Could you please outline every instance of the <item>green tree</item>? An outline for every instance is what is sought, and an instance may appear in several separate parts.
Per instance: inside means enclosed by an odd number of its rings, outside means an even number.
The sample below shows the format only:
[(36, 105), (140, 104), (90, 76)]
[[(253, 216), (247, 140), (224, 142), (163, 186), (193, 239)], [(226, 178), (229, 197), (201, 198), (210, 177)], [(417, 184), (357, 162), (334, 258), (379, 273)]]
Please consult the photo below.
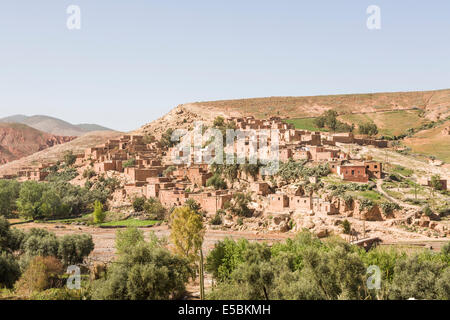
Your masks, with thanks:
[(144, 207), (146, 200), (146, 198), (144, 197), (135, 197), (132, 204), (133, 205), (133, 209), (137, 212), (141, 212), (144, 211)]
[(206, 185), (207, 187), (212, 186), (217, 190), (222, 189), (226, 189), (227, 187), (227, 183), (223, 180), (219, 174), (215, 174), (209, 178), (206, 182)]
[(19, 214), (24, 218), (28, 218), (35, 219), (43, 217), (43, 213), (41, 207), (43, 203), (42, 196), (48, 187), (46, 184), (40, 183), (33, 181), (27, 181), (22, 183), (18, 198), (16, 202)]
[(94, 223), (102, 223), (104, 220), (106, 216), (106, 214), (103, 210), (103, 206), (101, 202), (99, 201), (95, 201), (94, 206), (93, 219)]
[(132, 248), (142, 242), (144, 242), (144, 235), (143, 231), (142, 231), (137, 228), (133, 227), (134, 228), (127, 228), (123, 230), (117, 230), (116, 235), (116, 247), (118, 255), (131, 251)]
[(4, 251), (0, 251), (0, 289), (5, 287), (6, 288), (12, 288), (14, 284), (19, 278), (21, 273), (19, 265), (14, 258), (13, 255)]
[(64, 153), (63, 160), (67, 166), (71, 166), (75, 163), (76, 159), (76, 157), (71, 150), (69, 150)]
[(182, 256), (186, 257), (189, 261), (194, 262), (198, 261), (199, 255), (203, 242), (205, 231), (201, 216), (189, 207), (184, 206), (175, 208), (171, 214), (170, 221), (171, 233), (170, 238), (175, 246), (175, 251)]
[(441, 179), (440, 175), (433, 175), (431, 178), (430, 182), (431, 186), (434, 190), (438, 191), (443, 189), (442, 186)]
[(19, 195), (20, 187), (19, 181), (11, 180), (0, 180), (0, 216), (2, 215), (7, 217), (12, 215), (16, 208), (16, 201)]
[(248, 193), (237, 192), (232, 196), (232, 200), (228, 203), (227, 208), (232, 214), (243, 217), (249, 217), (251, 216), (253, 212), (248, 206), (251, 200), (251, 195), (252, 194)]
[(150, 219), (165, 220), (166, 218), (167, 213), (167, 209), (162, 205), (160, 201), (156, 198), (151, 197), (145, 202), (144, 207), (144, 211), (149, 215)]
[(180, 299), (183, 295), (185, 291), (185, 286), (192, 274), (192, 270), (188, 261), (184, 258), (171, 254), (169, 251), (154, 243), (149, 243), (141, 241), (126, 251), (121, 252), (116, 262), (109, 267), (106, 278), (95, 281), (93, 285), (92, 299), (97, 300), (157, 300)]

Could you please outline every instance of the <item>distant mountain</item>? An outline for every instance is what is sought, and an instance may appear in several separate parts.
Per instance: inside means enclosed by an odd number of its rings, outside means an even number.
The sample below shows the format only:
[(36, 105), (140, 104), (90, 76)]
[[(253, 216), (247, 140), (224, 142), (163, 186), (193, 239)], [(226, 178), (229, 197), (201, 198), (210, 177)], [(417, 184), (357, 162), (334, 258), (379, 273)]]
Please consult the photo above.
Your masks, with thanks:
[(58, 136), (43, 132), (21, 123), (0, 123), (0, 164), (4, 164), (30, 155), (39, 151), (74, 140), (77, 137), (71, 136)]
[(111, 129), (95, 124), (79, 124), (75, 125), (70, 123), (53, 117), (42, 115), (27, 116), (25, 115), (14, 115), (0, 119), (0, 122), (7, 123), (20, 123), (25, 124), (35, 129), (48, 133), (55, 135), (68, 136), (80, 136), (86, 133), (94, 131), (111, 131)]
[[(14, 161), (9, 162), (0, 166), (0, 176), (6, 174), (15, 174), (20, 168), (25, 167), (34, 166), (41, 163), (54, 163), (59, 160), (61, 160), (65, 152), (70, 150), (75, 154), (80, 154), (84, 153), (85, 149), (90, 147), (94, 147), (104, 143), (110, 139), (116, 139), (125, 133), (115, 131), (98, 131), (94, 132), (88, 133), (69, 142), (63, 144), (55, 145), (53, 147), (45, 149), (41, 151), (32, 153), (29, 155)], [(0, 143), (0, 153), (2, 152), (1, 141)], [(0, 123), (0, 127), (6, 125)]]

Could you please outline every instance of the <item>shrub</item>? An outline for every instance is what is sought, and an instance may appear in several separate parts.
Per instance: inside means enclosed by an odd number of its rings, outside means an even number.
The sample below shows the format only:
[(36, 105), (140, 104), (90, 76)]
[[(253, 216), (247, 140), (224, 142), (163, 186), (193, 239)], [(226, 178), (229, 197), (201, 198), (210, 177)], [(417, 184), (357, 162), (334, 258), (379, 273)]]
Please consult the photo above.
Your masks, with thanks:
[(102, 223), (104, 220), (106, 216), (106, 214), (103, 210), (103, 206), (100, 201), (96, 201), (94, 204), (93, 220), (95, 224), (100, 223)]
[(213, 225), (221, 225), (222, 223), (222, 221), (221, 214), (218, 212), (217, 211), (215, 215), (212, 220), (211, 218), (210, 224)]
[(0, 288), (5, 287), (9, 289), (13, 287), (14, 284), (20, 276), (20, 269), (19, 265), (16, 261), (12, 255), (4, 251), (0, 251)]
[(226, 182), (222, 179), (220, 175), (216, 173), (206, 181), (206, 185), (207, 187), (212, 186), (217, 190), (222, 189), (226, 189), (227, 187), (227, 186)]
[(123, 168), (132, 167), (136, 165), (136, 159), (132, 158), (128, 160), (123, 163), (122, 166)]
[(71, 150), (64, 152), (63, 160), (67, 166), (70, 166), (74, 164), (76, 160), (76, 157)]
[(346, 219), (341, 222), (341, 226), (343, 230), (343, 233), (346, 234), (351, 234), (351, 223)]
[(150, 219), (165, 220), (167, 214), (167, 210), (161, 203), (158, 198), (150, 198), (145, 202), (144, 207), (144, 209), (145, 213), (149, 215)]
[(116, 247), (118, 255), (131, 251), (133, 247), (144, 241), (144, 235), (142, 231), (134, 227), (135, 228), (127, 228), (124, 230), (117, 230), (116, 235)]
[(144, 211), (144, 207), (146, 200), (144, 197), (136, 197), (133, 201), (132, 206), (133, 204), (133, 208), (136, 212), (140, 212)]
[(423, 213), (427, 216), (429, 217), (433, 215), (434, 214), (431, 208), (429, 207), (431, 206), (426, 205), (423, 209)]
[(378, 129), (376, 124), (368, 122), (369, 123), (364, 123), (359, 125), (359, 133), (368, 135), (373, 136), (378, 134)]
[(83, 178), (88, 179), (90, 179), (96, 175), (96, 172), (91, 168), (87, 168), (89, 169), (84, 170), (83, 174)]
[(248, 206), (251, 200), (251, 196), (252, 195), (239, 192), (233, 195), (231, 202), (229, 202), (228, 207), (227, 205), (229, 211), (233, 214), (239, 216), (245, 217), (249, 217), (252, 215), (252, 211)]
[(50, 256), (44, 257), (38, 256), (33, 258), (24, 272), (16, 285), (16, 290), (21, 294), (28, 295), (28, 296), (35, 292), (40, 292), (47, 289), (61, 286), (63, 282), (60, 277), (64, 272), (62, 264), (57, 258)]
[(389, 202), (382, 202), (380, 205), (380, 206), (382, 210), (385, 215), (390, 215), (395, 210), (399, 210), (400, 208), (400, 207), (397, 203)]
[(101, 279), (94, 282), (92, 296), (94, 300), (98, 299), (115, 300), (156, 300), (179, 299), (184, 295), (186, 283), (192, 275), (192, 271), (187, 260), (178, 256), (172, 254), (166, 249), (159, 247), (155, 247), (148, 243), (143, 242), (131, 248), (129, 253), (120, 254), (118, 261), (108, 268), (106, 279)]
[(94, 247), (92, 236), (88, 234), (76, 234), (72, 235), (66, 235), (58, 239), (59, 244), (58, 247), (58, 256), (61, 260), (65, 266), (79, 264), (83, 262), (85, 257), (86, 257), (93, 251)]
[(172, 172), (176, 170), (176, 167), (174, 166), (170, 166), (168, 167), (163, 171), (163, 175), (166, 177), (170, 175)]

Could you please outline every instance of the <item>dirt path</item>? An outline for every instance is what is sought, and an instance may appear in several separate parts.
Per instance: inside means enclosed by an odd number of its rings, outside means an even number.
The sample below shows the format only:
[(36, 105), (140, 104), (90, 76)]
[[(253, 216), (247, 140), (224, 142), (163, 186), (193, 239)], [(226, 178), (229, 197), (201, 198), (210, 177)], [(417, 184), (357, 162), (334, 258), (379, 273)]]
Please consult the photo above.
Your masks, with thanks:
[(393, 202), (403, 207), (411, 209), (420, 210), (420, 207), (406, 203), (402, 201), (392, 197), (385, 192), (382, 187), (382, 185), (384, 181), (383, 179), (378, 179), (376, 184), (378, 192), (379, 192), (383, 195), (388, 199)]

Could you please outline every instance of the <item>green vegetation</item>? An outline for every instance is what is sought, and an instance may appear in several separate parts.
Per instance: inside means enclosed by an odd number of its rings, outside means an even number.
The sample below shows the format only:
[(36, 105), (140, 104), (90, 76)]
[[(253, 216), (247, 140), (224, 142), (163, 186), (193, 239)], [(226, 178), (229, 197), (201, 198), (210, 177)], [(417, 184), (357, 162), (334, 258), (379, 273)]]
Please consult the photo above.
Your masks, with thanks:
[(99, 224), (99, 226), (108, 227), (146, 227), (151, 226), (159, 222), (158, 220), (147, 220), (129, 219), (125, 219), (127, 220), (114, 221), (106, 222)]
[(292, 183), (297, 181), (301, 179), (305, 179), (311, 176), (316, 177), (323, 177), (329, 175), (330, 171), (328, 164), (321, 164), (314, 167), (310, 167), (306, 166), (307, 161), (295, 161), (289, 158), (289, 161), (280, 164), (277, 176), (282, 178), (283, 181), (287, 183)]
[(297, 119), (288, 119), (284, 121), (287, 123), (293, 124), (296, 129), (311, 131), (321, 131), (323, 132), (330, 131), (326, 128), (322, 127), (318, 127), (316, 124), (316, 119), (318, 118), (301, 118)]
[(414, 174), (414, 170), (407, 168), (404, 167), (399, 165), (397, 165), (393, 168), (392, 172), (400, 174), (406, 177), (410, 177)]
[(215, 187), (213, 188), (217, 190), (222, 189), (226, 189), (227, 187), (227, 183), (222, 179), (220, 175), (216, 173), (212, 176), (206, 181), (206, 186), (208, 187), (210, 186)]
[(348, 235), (351, 234), (351, 223), (346, 219), (341, 222), (341, 226), (343, 230), (343, 233)]
[(379, 135), (386, 137), (390, 137), (407, 135), (408, 129), (420, 127), (425, 122), (424, 118), (420, 117), (420, 110), (395, 110), (397, 111), (378, 112), (359, 114), (342, 114), (337, 118), (347, 123), (353, 123), (357, 126), (370, 123), (376, 125)]
[(20, 185), (17, 181), (13, 180), (0, 180), (0, 216), (4, 216), (7, 217), (12, 216), (13, 212), (17, 209), (16, 203), (16, 199), (18, 198), (20, 190)]
[[(411, 255), (392, 250), (388, 251), (382, 248), (373, 249), (367, 252), (361, 248), (352, 246), (341, 240), (333, 239), (323, 242), (313, 236), (308, 232), (302, 232), (294, 239), (289, 239), (282, 243), (277, 243), (270, 247), (266, 244), (251, 243), (246, 240), (235, 241), (227, 239), (216, 244), (207, 257), (206, 268), (218, 283), (207, 296), (211, 299), (250, 299), (263, 300), (284, 299), (288, 300), (347, 299), (365, 300), (370, 299), (408, 299), (412, 297), (418, 299), (449, 299), (450, 260), (448, 249), (438, 253), (425, 251)], [(368, 275), (367, 269), (370, 265), (377, 265), (382, 273), (380, 290), (368, 289), (367, 284)]]
[(248, 206), (251, 201), (251, 195), (252, 194), (248, 193), (236, 192), (238, 193), (233, 194), (232, 198), (230, 202), (226, 203), (225, 208), (228, 211), (232, 214), (241, 217), (249, 217), (253, 214), (253, 210), (251, 210)]
[(174, 131), (172, 128), (168, 128), (162, 135), (160, 141), (160, 145), (164, 148), (169, 148), (174, 146), (177, 142), (178, 141), (172, 141), (172, 135)]
[(105, 220), (106, 214), (103, 210), (103, 206), (99, 201), (95, 201), (94, 206), (93, 218), (93, 222), (96, 224), (102, 223)]
[(364, 123), (360, 124), (358, 129), (360, 134), (362, 134), (372, 136), (376, 136), (378, 133), (378, 129), (377, 125), (373, 123), (367, 122), (368, 123)]
[[(24, 232), (17, 229), (11, 229), (7, 220), (0, 216), (0, 287), (12, 288), (14, 283), (19, 280), (17, 287), (20, 289), (28, 285), (33, 285), (25, 288), (29, 291), (43, 290), (47, 288), (48, 278), (45, 269), (48, 265), (46, 262), (50, 261), (52, 265), (60, 265), (64, 267), (71, 265), (82, 263), (87, 256), (91, 253), (94, 248), (92, 237), (86, 234), (74, 235), (67, 235), (57, 238), (55, 234), (45, 230), (33, 228), (28, 232)], [(42, 286), (34, 287), (35, 281), (38, 283), (46, 283)], [(47, 257), (43, 260), (35, 257)], [(43, 276), (45, 280), (38, 280)], [(32, 281), (32, 276), (36, 279)], [(55, 275), (59, 278), (60, 274)]]
[(75, 162), (76, 161), (76, 157), (71, 150), (69, 150), (64, 153), (63, 158), (64, 163), (68, 166), (72, 166)]
[(340, 121), (337, 119), (338, 115), (338, 113), (334, 110), (327, 110), (319, 117), (314, 120), (314, 124), (319, 128), (326, 128), (334, 132), (351, 132), (355, 129), (353, 123), (351, 126), (345, 123)]
[[(119, 251), (117, 261), (108, 268), (107, 276), (95, 281), (92, 285), (92, 299), (97, 300), (105, 299), (108, 300), (157, 300), (180, 299), (184, 294), (186, 284), (193, 273), (188, 261), (184, 258), (174, 255), (164, 248), (161, 243), (157, 240), (156, 236), (152, 236), (150, 242), (146, 242), (143, 237), (134, 231), (125, 231), (126, 233), (118, 237), (116, 247), (123, 249)], [(131, 245), (130, 241), (136, 241)]]
[(132, 158), (128, 160), (123, 163), (122, 166), (124, 168), (132, 167), (136, 165), (136, 159), (134, 158)]

